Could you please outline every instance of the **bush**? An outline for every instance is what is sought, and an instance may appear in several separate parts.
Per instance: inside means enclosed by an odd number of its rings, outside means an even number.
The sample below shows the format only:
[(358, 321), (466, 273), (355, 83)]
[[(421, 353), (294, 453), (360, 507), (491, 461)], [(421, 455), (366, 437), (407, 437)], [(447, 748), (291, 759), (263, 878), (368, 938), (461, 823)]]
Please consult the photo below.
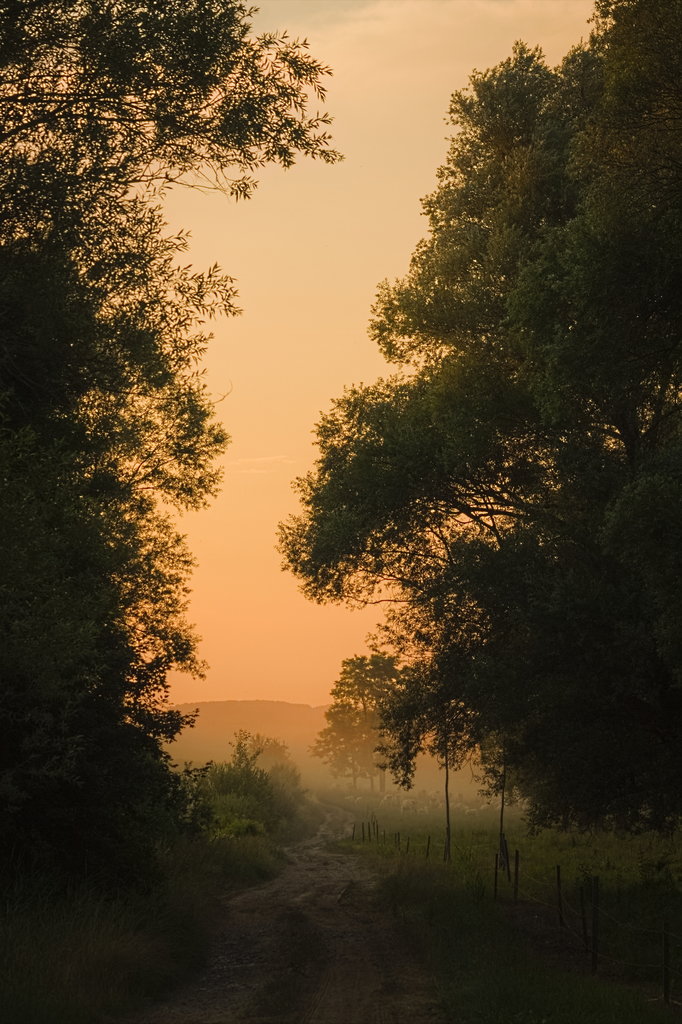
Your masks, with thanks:
[[(202, 774), (201, 789), (203, 800), (212, 817), (212, 834), (231, 837), (246, 834), (266, 834), (279, 837), (299, 834), (309, 828), (312, 823), (298, 769), (289, 759), (283, 744), (254, 736), (243, 730), (236, 733), (231, 761), (225, 763), (208, 765)], [(281, 756), (267, 770), (259, 765), (259, 758), (269, 746), (277, 748)]]

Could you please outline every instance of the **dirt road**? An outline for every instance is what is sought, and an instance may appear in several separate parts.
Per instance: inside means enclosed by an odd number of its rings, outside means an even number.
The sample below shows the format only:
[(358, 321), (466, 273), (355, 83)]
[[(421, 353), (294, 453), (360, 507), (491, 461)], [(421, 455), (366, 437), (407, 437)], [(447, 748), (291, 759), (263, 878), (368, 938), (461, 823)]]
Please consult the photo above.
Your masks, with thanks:
[(200, 977), (162, 1004), (126, 1019), (126, 1024), (399, 1024), (444, 1024), (429, 978), (399, 937), (396, 923), (373, 899), (374, 880), (367, 865), (357, 858), (328, 851), (329, 840), (338, 836), (345, 823), (342, 812), (331, 812), (316, 836), (289, 850), (290, 862), (280, 877), (231, 897), (225, 905), (225, 914), (210, 962)]

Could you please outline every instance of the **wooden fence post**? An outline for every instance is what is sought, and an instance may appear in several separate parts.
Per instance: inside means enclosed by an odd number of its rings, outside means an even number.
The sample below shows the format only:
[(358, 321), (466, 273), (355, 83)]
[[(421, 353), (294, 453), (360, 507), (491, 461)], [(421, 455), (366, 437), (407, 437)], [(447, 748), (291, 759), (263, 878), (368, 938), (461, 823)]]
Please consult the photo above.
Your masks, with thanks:
[(559, 922), (560, 927), (564, 927), (565, 923), (563, 915), (562, 893), (561, 882), (561, 870), (560, 865), (556, 865), (557, 902)]
[(364, 844), (365, 840), (365, 824), (363, 820), (362, 825), (362, 841)]
[(518, 849), (515, 850), (514, 867), (514, 902), (518, 902), (519, 869), (519, 853)]
[(581, 916), (582, 932), (585, 950), (587, 954), (589, 951), (589, 941), (587, 925), (586, 905), (585, 898), (585, 884), (583, 883), (580, 887), (580, 898)]
[(671, 985), (670, 964), (670, 947), (669, 924), (668, 918), (666, 916), (663, 921), (663, 1000), (666, 1005), (670, 1005), (670, 989)]
[(427, 841), (425, 859), (429, 858), (431, 839), (430, 835), (427, 836)]
[(599, 939), (599, 876), (593, 876), (592, 881), (592, 930), (591, 953), (591, 968), (592, 974), (596, 974), (598, 965)]
[(511, 883), (511, 868), (508, 847), (505, 835), (501, 832), (499, 840), (499, 868), (504, 872), (506, 871), (508, 881)]
[(498, 892), (498, 884), (499, 856), (499, 852), (495, 852), (494, 875), (494, 882), (493, 897), (496, 901)]
[(410, 841), (410, 837), (408, 835), (406, 844), (405, 853), (406, 855), (409, 854)]
[(355, 840), (356, 824), (354, 823), (353, 822), (352, 836), (351, 838), (353, 842)]

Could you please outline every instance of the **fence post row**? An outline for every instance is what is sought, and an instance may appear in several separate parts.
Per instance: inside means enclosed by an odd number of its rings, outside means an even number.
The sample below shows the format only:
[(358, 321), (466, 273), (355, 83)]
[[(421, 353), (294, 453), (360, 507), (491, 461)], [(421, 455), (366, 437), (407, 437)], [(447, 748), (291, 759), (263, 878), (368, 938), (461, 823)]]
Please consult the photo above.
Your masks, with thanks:
[[(592, 876), (590, 880), (591, 936), (588, 930), (586, 898), (586, 884), (582, 883), (579, 888), (581, 928), (585, 952), (590, 955), (591, 974), (597, 974), (599, 958), (600, 896), (600, 876)], [(670, 1005), (672, 976), (670, 950), (670, 925), (667, 915), (662, 922), (662, 992), (664, 1005)], [(511, 864), (505, 837), (501, 836), (500, 849), (495, 853), (493, 899), (497, 900), (500, 869), (505, 870), (511, 882)], [(556, 864), (555, 872), (559, 927), (566, 927), (563, 905), (561, 866)], [(377, 817), (373, 815), (369, 822), (361, 822), (361, 840), (365, 843), (365, 823), (367, 826), (367, 841), (371, 841), (373, 832), (378, 845), (380, 841), (380, 829)], [(514, 855), (513, 900), (518, 903), (520, 867), (520, 852), (515, 848)], [(396, 831), (393, 835), (394, 845), (401, 852), (401, 833)], [(427, 835), (425, 859), (429, 859), (431, 847), (431, 835)], [(352, 828), (351, 840), (356, 840), (357, 826), (354, 821)], [(410, 838), (408, 835), (404, 851), (407, 856), (410, 848)], [(444, 860), (447, 860), (447, 842), (444, 847)], [(385, 828), (382, 833), (384, 845), (386, 841)]]

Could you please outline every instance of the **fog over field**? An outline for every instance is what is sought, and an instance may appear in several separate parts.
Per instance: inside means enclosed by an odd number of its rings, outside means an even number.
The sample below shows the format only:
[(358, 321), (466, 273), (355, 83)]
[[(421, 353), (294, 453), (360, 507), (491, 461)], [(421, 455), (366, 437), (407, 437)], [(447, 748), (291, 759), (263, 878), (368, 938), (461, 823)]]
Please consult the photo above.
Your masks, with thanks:
[[(352, 788), (349, 780), (334, 777), (319, 758), (313, 756), (309, 750), (317, 735), (324, 727), (326, 705), (315, 706), (281, 701), (254, 700), (250, 701), (215, 701), (178, 705), (184, 715), (199, 710), (194, 727), (183, 731), (168, 749), (174, 761), (181, 765), (186, 761), (198, 766), (209, 761), (221, 762), (230, 760), (235, 733), (240, 730), (279, 740), (286, 744), (291, 757), (301, 773), (303, 783), (311, 790), (327, 790), (333, 786), (344, 790)], [(431, 757), (419, 757), (413, 790), (405, 798), (418, 796), (422, 791), (439, 795), (443, 786), (442, 774)], [(461, 771), (452, 773), (451, 788), (454, 798), (470, 803), (480, 803), (479, 784), (474, 780), (471, 768), (466, 765)], [(360, 778), (357, 783), (358, 794), (369, 791), (369, 781)], [(393, 789), (387, 777), (387, 790)]]

